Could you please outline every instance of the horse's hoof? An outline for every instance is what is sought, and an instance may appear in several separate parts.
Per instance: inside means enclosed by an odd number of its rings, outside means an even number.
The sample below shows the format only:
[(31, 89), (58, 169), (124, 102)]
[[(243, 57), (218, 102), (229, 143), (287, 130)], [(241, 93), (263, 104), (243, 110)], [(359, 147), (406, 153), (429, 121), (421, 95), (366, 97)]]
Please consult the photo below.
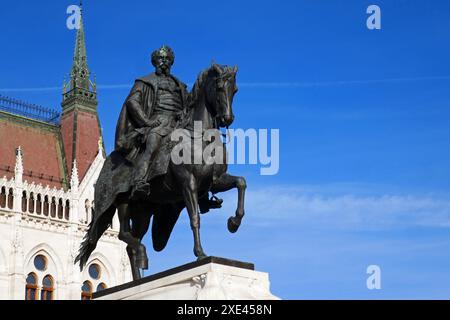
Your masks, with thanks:
[(234, 233), (238, 230), (240, 225), (240, 221), (236, 222), (236, 221), (235, 217), (230, 217), (228, 220), (228, 224), (227, 224), (229, 232)]
[(136, 266), (137, 268), (147, 270), (148, 268), (148, 258), (139, 258), (137, 259), (136, 260)]

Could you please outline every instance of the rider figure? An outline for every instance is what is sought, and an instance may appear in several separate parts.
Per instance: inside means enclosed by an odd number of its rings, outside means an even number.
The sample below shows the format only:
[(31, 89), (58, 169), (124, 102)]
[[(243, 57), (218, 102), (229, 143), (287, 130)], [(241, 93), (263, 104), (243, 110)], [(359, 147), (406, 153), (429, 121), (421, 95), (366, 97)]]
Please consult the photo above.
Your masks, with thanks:
[[(144, 136), (145, 146), (143, 154), (136, 159), (133, 186), (133, 196), (148, 195), (150, 186), (147, 180), (147, 176), (148, 170), (156, 152), (160, 147), (162, 138), (171, 133), (183, 115), (186, 107), (186, 99), (188, 95), (185, 84), (169, 73), (174, 61), (174, 54), (171, 48), (164, 46), (152, 52), (151, 59), (152, 63), (155, 68), (155, 72), (147, 76), (137, 80), (135, 85), (126, 103), (128, 110), (144, 119), (144, 126), (146, 129), (142, 131)], [(145, 94), (144, 90), (140, 90), (140, 87), (147, 87), (151, 87), (151, 94)], [(146, 103), (152, 107), (145, 108)], [(151, 99), (151, 103), (148, 103), (148, 99)]]
[[(144, 197), (150, 194), (149, 173), (149, 168), (161, 144), (162, 139), (174, 130), (182, 118), (186, 116), (189, 96), (185, 84), (170, 73), (175, 58), (173, 50), (167, 46), (163, 46), (153, 52), (151, 56), (151, 62), (155, 68), (155, 72), (136, 80), (134, 85), (125, 103), (126, 114), (123, 118), (128, 119), (128, 123), (119, 123), (118, 126), (134, 128), (124, 138), (116, 137), (120, 148), (125, 149), (134, 143), (130, 142), (139, 135), (144, 150), (127, 151), (127, 158), (132, 159), (135, 167), (132, 185), (133, 185), (131, 197), (136, 198)], [(214, 197), (209, 200), (207, 196), (199, 200), (201, 212), (206, 212), (211, 208), (217, 208), (221, 207), (222, 200)], [(123, 133), (128, 130), (118, 130)]]

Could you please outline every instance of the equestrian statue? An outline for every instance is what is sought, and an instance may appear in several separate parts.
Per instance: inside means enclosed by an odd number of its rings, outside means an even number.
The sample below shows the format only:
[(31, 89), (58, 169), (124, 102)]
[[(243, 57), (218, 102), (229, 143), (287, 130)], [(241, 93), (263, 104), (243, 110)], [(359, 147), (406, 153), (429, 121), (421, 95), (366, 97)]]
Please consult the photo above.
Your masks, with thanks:
[[(194, 240), (194, 254), (199, 260), (206, 257), (200, 238), (200, 214), (221, 207), (223, 201), (214, 195), (237, 187), (238, 197), (236, 214), (228, 219), (228, 230), (233, 233), (237, 231), (244, 215), (245, 178), (227, 174), (226, 145), (221, 139), (205, 139), (202, 135), (206, 132), (230, 127), (234, 120), (232, 105), (234, 96), (237, 91), (236, 80), (237, 67), (230, 67), (214, 63), (208, 68), (200, 73), (190, 93), (184, 83), (170, 73), (175, 58), (172, 48), (163, 46), (152, 53), (151, 60), (156, 72), (137, 79), (123, 105), (116, 128), (114, 151), (107, 157), (95, 186), (94, 214), (75, 260), (83, 270), (101, 235), (110, 227), (116, 211), (120, 224), (119, 239), (125, 242), (134, 280), (141, 278), (141, 269), (148, 269), (148, 257), (142, 241), (152, 222), (152, 243), (155, 251), (163, 251), (175, 225), (184, 207), (188, 213)], [(221, 161), (194, 161), (195, 154), (212, 148)], [(192, 161), (174, 161), (174, 147), (182, 145), (182, 156)], [(182, 143), (173, 140), (173, 134), (180, 131), (186, 133)], [(195, 129), (201, 123), (201, 132)]]

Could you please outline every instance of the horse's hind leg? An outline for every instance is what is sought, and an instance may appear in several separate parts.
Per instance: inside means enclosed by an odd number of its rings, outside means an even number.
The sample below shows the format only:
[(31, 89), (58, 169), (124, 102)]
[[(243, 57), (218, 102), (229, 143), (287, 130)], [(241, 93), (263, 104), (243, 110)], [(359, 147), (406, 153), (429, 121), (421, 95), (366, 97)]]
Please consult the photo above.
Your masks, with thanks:
[(134, 249), (129, 245), (127, 245), (126, 250), (129, 258), (132, 274), (133, 280), (136, 280), (141, 278), (140, 270), (136, 265), (136, 253)]
[(238, 200), (237, 209), (234, 217), (230, 217), (228, 220), (228, 230), (233, 233), (237, 231), (245, 214), (244, 207), (245, 195), (246, 185), (246, 181), (244, 177), (234, 176), (224, 173), (213, 183), (211, 190), (212, 193), (224, 192), (234, 188), (238, 188)]
[(189, 215), (191, 228), (193, 232), (194, 240), (194, 252), (195, 256), (199, 259), (206, 257), (201, 245), (200, 236), (200, 219), (198, 209), (198, 202), (197, 183), (195, 177), (189, 173), (187, 179), (184, 181), (182, 189), (184, 201)]
[[(118, 216), (120, 224), (120, 228), (118, 238), (128, 244), (127, 251), (130, 259), (130, 263), (132, 268), (133, 274), (133, 279), (135, 280), (140, 278), (139, 267), (136, 263), (136, 254), (141, 246), (139, 239), (133, 236), (131, 232), (131, 228), (130, 224), (131, 216), (130, 210), (128, 202), (121, 202), (116, 205), (118, 212)], [(136, 274), (136, 268), (138, 271)]]
[(139, 207), (137, 208), (133, 208), (132, 227), (132, 236), (140, 240), (140, 245), (138, 250), (136, 254), (136, 267), (143, 269), (148, 269), (148, 259), (145, 246), (142, 244), (142, 240), (149, 228), (151, 217), (152, 216), (151, 212), (146, 211), (145, 207)]
[(133, 208), (133, 214), (131, 219), (132, 223), (131, 228), (131, 232), (132, 236), (140, 240), (140, 245), (137, 251), (129, 244), (126, 249), (128, 254), (132, 271), (133, 279), (135, 280), (141, 277), (140, 269), (148, 269), (148, 259), (145, 246), (141, 243), (143, 238), (148, 230), (150, 221), (152, 214), (147, 214), (139, 210), (135, 211)]

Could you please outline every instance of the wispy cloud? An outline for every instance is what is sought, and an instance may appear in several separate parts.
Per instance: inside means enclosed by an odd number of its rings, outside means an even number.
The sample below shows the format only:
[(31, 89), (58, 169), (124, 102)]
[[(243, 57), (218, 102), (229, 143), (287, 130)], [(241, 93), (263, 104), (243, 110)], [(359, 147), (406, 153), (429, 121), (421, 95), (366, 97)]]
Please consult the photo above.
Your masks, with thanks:
[[(297, 187), (278, 187), (249, 189), (246, 198), (246, 211), (248, 215), (248, 222), (260, 225), (296, 225), (304, 227), (311, 226), (322, 228), (333, 228), (358, 230), (379, 230), (397, 228), (418, 227), (416, 226), (450, 228), (450, 198), (431, 196), (403, 195), (388, 193), (380, 193), (376, 195), (371, 195), (360, 193), (330, 193), (325, 188), (323, 193), (317, 187), (313, 190), (299, 186)], [(226, 194), (224, 210), (228, 212), (235, 212), (236, 197)]]
[(299, 87), (303, 88), (312, 87), (323, 87), (336, 86), (357, 85), (374, 84), (395, 83), (427, 81), (450, 80), (450, 76), (426, 76), (424, 77), (414, 77), (392, 78), (378, 79), (356, 80), (325, 81), (309, 82), (308, 81), (304, 82), (240, 82), (238, 86), (242, 87), (271, 88), (294, 88)]
[[(443, 80), (445, 81), (450, 80), (450, 75), (445, 75), (443, 76), (433, 76), (411, 77), (388, 78), (382, 79), (352, 80), (324, 81), (320, 81), (312, 82), (308, 81), (302, 82), (240, 82), (237, 84), (241, 87), (260, 88), (297, 88), (320, 87), (343, 86), (356, 85), (394, 83), (414, 82), (423, 81), (438, 81)], [(0, 92), (28, 92), (55, 91), (62, 90), (62, 86), (49, 86), (47, 87), (35, 87), (13, 88), (0, 88)], [(104, 90), (127, 89), (131, 88), (131, 84), (105, 84), (96, 86), (99, 89)]]

